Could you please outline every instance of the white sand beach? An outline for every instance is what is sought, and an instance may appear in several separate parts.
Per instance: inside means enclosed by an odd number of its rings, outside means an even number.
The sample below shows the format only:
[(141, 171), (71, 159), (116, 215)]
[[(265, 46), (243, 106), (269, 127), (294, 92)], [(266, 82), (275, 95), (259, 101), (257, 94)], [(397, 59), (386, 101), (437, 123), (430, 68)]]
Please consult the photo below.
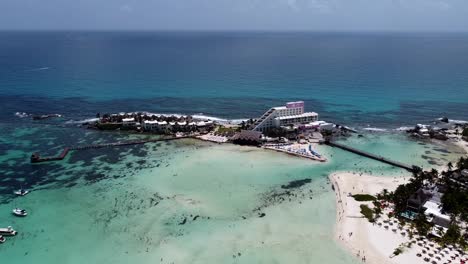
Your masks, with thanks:
[[(415, 239), (410, 239), (407, 235), (402, 235), (401, 230), (397, 231), (392, 231), (392, 229), (397, 229), (397, 222), (392, 222), (389, 229), (380, 226), (376, 223), (382, 223), (382, 219), (375, 223), (371, 223), (360, 214), (360, 205), (364, 203), (355, 201), (353, 197), (349, 197), (347, 193), (356, 194), (370, 194), (374, 195), (385, 189), (392, 191), (399, 185), (409, 180), (409, 175), (406, 177), (379, 177), (346, 172), (340, 172), (329, 175), (335, 190), (337, 209), (337, 222), (335, 230), (336, 239), (355, 256), (360, 260), (367, 263), (393, 263), (391, 264), (410, 263), (414, 264), (421, 263), (425, 263), (424, 258), (430, 256), (423, 254), (421, 258), (416, 255), (422, 252), (425, 248), (434, 247), (429, 249), (428, 253), (436, 250), (437, 245), (432, 245), (426, 240), (421, 240), (421, 246)], [(410, 242), (412, 240), (414, 243), (411, 248), (405, 248), (404, 252), (397, 256), (391, 257), (395, 249), (404, 243)], [(436, 263), (443, 263), (457, 253), (449, 249), (442, 249), (448, 252)], [(438, 249), (437, 252), (443, 252)], [(459, 261), (457, 257), (455, 260)]]

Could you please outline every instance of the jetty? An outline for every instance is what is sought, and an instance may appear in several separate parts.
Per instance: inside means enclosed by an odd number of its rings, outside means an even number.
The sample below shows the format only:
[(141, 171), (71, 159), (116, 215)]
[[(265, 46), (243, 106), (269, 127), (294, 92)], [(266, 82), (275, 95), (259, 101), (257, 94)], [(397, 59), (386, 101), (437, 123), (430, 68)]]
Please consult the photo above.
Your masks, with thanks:
[(386, 158), (382, 156), (371, 153), (338, 143), (328, 140), (327, 140), (323, 142), (327, 145), (339, 148), (356, 154), (362, 156), (382, 162), (393, 166), (405, 169), (411, 172), (413, 172), (421, 169), (420, 167), (413, 165), (404, 164), (404, 163), (396, 161)]
[(69, 147), (65, 147), (61, 153), (57, 156), (47, 157), (41, 157), (39, 153), (33, 153), (31, 156), (31, 163), (38, 163), (52, 161), (56, 161), (63, 160), (67, 156), (70, 151), (75, 151), (91, 149), (96, 149), (112, 147), (126, 146), (143, 144), (157, 142), (165, 141), (169, 141), (187, 138), (195, 138), (192, 136), (180, 136), (178, 137), (163, 138), (155, 139), (151, 139), (131, 141), (118, 142), (98, 144), (87, 145), (83, 146)]

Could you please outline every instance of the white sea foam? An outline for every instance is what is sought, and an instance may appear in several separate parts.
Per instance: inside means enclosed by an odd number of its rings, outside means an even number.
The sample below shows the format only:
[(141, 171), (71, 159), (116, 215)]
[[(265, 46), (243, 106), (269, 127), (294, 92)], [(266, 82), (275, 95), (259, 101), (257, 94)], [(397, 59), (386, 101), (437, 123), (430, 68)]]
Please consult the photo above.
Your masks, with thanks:
[(462, 124), (468, 124), (468, 121), (462, 120), (455, 120), (449, 119), (449, 123)]
[(382, 128), (366, 127), (368, 128), (363, 128), (363, 130), (374, 132), (385, 132), (389, 130)]
[(397, 131), (406, 131), (414, 128), (415, 127), (403, 126), (398, 128), (394, 129)]
[(91, 122), (95, 122), (99, 120), (99, 118), (88, 118), (90, 119), (78, 120), (69, 120), (64, 123), (66, 124), (81, 124)]
[[(217, 122), (223, 124), (239, 124), (243, 121), (247, 121), (248, 119), (249, 118), (239, 119), (226, 119), (218, 117), (205, 115), (201, 113), (197, 114), (191, 115), (194, 119), (203, 120), (209, 120)], [(144, 115), (152, 116), (151, 115), (168, 117), (173, 116), (177, 117), (178, 118), (183, 117), (187, 117), (188, 115), (172, 113), (156, 113), (144, 111), (139, 111), (135, 112), (124, 113), (124, 112), (118, 113), (122, 115), (128, 114), (129, 115), (134, 114), (141, 113)], [(89, 119), (79, 120), (71, 120), (64, 122), (67, 124), (81, 124), (89, 122), (94, 122), (99, 120), (99, 118), (87, 118)]]
[[(195, 119), (204, 120), (210, 120), (215, 121), (221, 123), (225, 123), (238, 124), (242, 122), (243, 121), (247, 121), (248, 119), (249, 118), (233, 119), (227, 119), (213, 116), (205, 115), (202, 113), (196, 113), (198, 114), (189, 115), (191, 116)], [(142, 113), (148, 115), (164, 116), (166, 117), (170, 116), (174, 116), (179, 118), (189, 116), (184, 114), (170, 113), (160, 114), (162, 113), (154, 113), (145, 111), (142, 111), (138, 112), (128, 113), (131, 114)]]
[(15, 115), (16, 116), (20, 118), (24, 118), (29, 116), (30, 115), (24, 112), (16, 112)]

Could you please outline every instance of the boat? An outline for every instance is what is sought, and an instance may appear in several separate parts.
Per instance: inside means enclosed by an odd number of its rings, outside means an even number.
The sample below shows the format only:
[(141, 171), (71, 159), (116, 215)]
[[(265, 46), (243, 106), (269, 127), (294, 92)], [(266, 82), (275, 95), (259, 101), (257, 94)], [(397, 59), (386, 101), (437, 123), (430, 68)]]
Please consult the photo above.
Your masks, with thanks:
[(6, 240), (6, 238), (1, 235), (0, 236), (0, 243), (4, 243)]
[(23, 189), (21, 187), (21, 189), (14, 191), (14, 195), (15, 194), (19, 196), (24, 196), (26, 195), (31, 191)]
[(0, 235), (7, 236), (13, 236), (17, 235), (17, 231), (16, 231), (10, 226), (6, 227), (8, 228), (0, 228)]
[(16, 208), (12, 210), (12, 213), (16, 216), (24, 217), (28, 215), (27, 214), (26, 210), (20, 208)]

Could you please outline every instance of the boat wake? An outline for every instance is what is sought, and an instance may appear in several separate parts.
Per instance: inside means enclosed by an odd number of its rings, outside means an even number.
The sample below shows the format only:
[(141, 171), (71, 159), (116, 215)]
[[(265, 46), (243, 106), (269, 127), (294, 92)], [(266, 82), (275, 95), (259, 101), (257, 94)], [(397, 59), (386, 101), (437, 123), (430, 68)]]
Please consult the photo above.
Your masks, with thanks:
[(33, 71), (31, 72), (37, 71), (41, 71), (48, 70), (51, 68), (49, 67), (39, 67), (41, 68), (36, 68), (28, 70), (29, 71)]

